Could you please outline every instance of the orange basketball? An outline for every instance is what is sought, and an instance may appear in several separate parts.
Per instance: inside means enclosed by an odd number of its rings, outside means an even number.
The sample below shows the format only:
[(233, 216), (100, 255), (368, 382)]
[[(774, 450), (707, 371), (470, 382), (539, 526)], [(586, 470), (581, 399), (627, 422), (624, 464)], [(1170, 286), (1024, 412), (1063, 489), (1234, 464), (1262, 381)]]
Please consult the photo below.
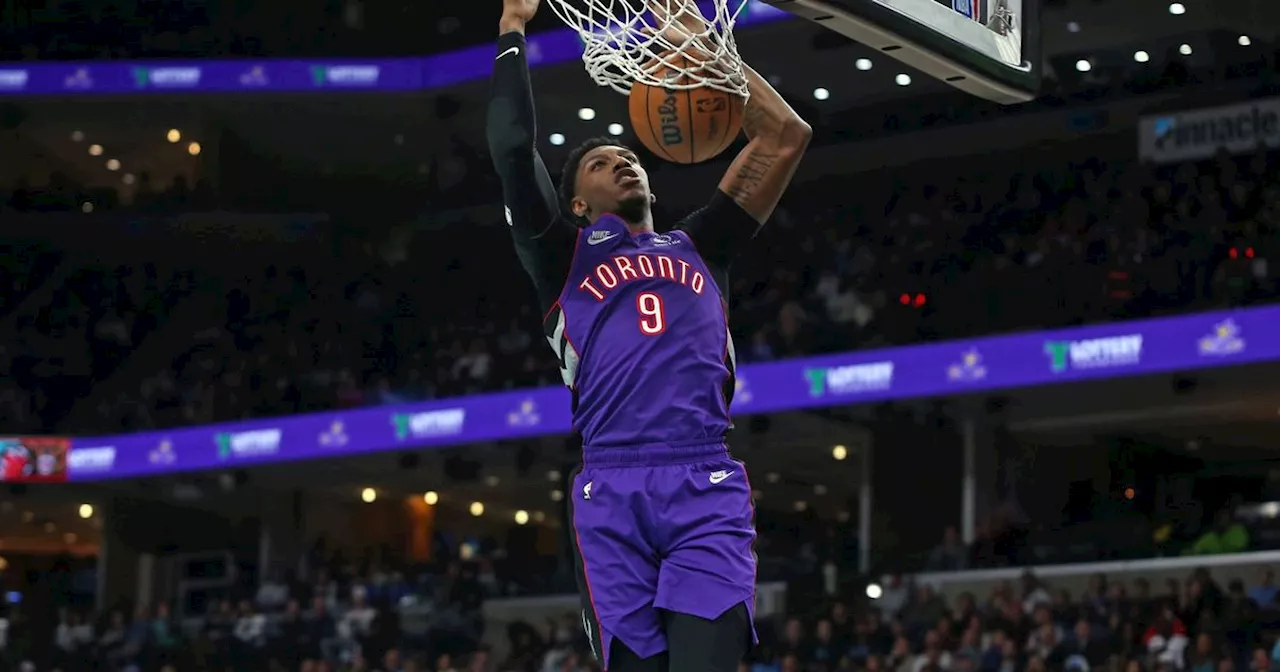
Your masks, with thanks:
[[(742, 97), (707, 87), (701, 87), (682, 90), (661, 88), (637, 82), (632, 85), (629, 100), (629, 116), (638, 141), (659, 157), (676, 163), (691, 164), (706, 161), (720, 154), (734, 141), (741, 129), (745, 101)], [(695, 81), (669, 67), (662, 78), (676, 85)], [(666, 56), (668, 62), (687, 68), (693, 62), (683, 55)]]

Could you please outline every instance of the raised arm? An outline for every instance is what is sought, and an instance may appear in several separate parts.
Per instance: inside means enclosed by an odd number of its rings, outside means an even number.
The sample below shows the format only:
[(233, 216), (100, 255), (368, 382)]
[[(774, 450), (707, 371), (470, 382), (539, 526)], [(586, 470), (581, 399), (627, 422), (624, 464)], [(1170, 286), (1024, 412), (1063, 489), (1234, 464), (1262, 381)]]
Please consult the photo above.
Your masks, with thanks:
[(720, 190), (729, 196), (759, 223), (763, 224), (772, 214), (785, 190), (790, 183), (812, 136), (812, 129), (758, 73), (743, 64), (750, 96), (744, 112), (743, 129), (749, 140), (748, 144), (734, 160), (719, 185)]
[(537, 11), (538, 0), (504, 0), (487, 121), (487, 137), (492, 160), (501, 181), (506, 218), (512, 230), (517, 252), (522, 264), (533, 280), (545, 309), (554, 303), (566, 278), (572, 259), (576, 230), (562, 214), (555, 187), (548, 171), (536, 149), (536, 118), (527, 60), (524, 27)]

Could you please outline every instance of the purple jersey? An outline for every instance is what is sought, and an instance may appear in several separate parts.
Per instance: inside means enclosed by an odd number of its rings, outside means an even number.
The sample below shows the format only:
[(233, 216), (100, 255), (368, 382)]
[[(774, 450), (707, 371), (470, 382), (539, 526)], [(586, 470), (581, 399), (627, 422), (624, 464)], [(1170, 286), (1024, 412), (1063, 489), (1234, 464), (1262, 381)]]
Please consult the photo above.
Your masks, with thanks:
[(563, 380), (574, 392), (574, 425), (588, 448), (653, 444), (703, 443), (722, 439), (731, 426), (728, 409), (733, 387), (734, 352), (727, 324), (726, 305), (714, 275), (685, 231), (631, 234), (620, 217), (606, 215), (579, 231), (568, 277), (546, 324), (548, 339), (561, 360)]

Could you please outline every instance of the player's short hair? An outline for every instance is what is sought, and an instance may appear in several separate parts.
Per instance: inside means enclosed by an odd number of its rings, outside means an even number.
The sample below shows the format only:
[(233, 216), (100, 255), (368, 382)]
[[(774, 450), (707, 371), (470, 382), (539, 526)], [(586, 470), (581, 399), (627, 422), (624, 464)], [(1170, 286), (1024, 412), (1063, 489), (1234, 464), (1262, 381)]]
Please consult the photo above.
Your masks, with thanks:
[(583, 157), (589, 152), (599, 147), (606, 146), (615, 146), (626, 147), (615, 139), (603, 136), (598, 136), (586, 140), (571, 150), (565, 163), (561, 176), (559, 188), (559, 196), (566, 210), (571, 212), (571, 203), (576, 194), (576, 188), (577, 174)]

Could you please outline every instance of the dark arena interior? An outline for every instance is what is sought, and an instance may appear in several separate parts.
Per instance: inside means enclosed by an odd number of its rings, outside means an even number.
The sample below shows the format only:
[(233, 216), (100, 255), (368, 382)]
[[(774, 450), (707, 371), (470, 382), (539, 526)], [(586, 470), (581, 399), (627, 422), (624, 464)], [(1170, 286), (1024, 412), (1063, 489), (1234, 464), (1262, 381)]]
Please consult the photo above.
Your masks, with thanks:
[[(600, 672), (580, 615), (569, 501), (589, 496), (570, 480), (583, 451), (535, 293), (514, 250), (484, 128), (502, 2), (13, 0), (0, 5), (0, 642), (0, 672)], [(1034, 101), (1000, 106), (886, 48), (856, 42), (788, 3), (750, 1), (735, 31), (739, 51), (813, 129), (808, 149), (777, 210), (734, 262), (725, 295), (738, 366), (729, 447), (750, 469), (759, 562), (754, 615), (760, 642), (740, 664), (741, 672), (1270, 672), (1280, 667), (1280, 257), (1280, 93), (1280, 4), (1272, 0), (1023, 0), (1037, 10)], [(637, 148), (653, 188), (658, 231), (704, 203), (746, 137), (720, 157), (692, 167), (665, 163), (633, 142), (625, 99), (584, 74), (579, 43), (544, 3), (527, 28), (539, 152), (556, 178), (571, 148), (597, 135)], [(882, 0), (831, 0), (836, 12), (881, 11)], [(997, 12), (971, 0), (945, 1), (937, 12)]]

